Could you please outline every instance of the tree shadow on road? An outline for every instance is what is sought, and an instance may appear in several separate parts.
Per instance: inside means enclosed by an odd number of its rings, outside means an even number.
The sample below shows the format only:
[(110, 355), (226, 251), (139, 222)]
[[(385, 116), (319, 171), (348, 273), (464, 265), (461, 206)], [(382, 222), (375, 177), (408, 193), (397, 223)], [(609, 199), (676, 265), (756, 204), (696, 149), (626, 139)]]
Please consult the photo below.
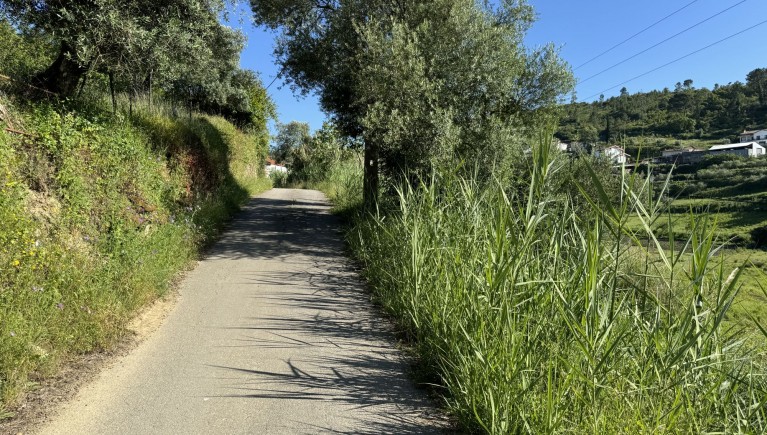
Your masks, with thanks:
[(340, 234), (340, 227), (338, 219), (330, 213), (326, 202), (307, 200), (296, 201), (270, 198), (253, 198), (242, 210), (228, 227), (224, 236), (208, 252), (210, 257), (243, 258), (262, 258), (266, 259), (287, 258), (293, 255), (324, 257), (340, 256), (343, 251)]
[(327, 427), (318, 421), (303, 421), (296, 415), (292, 427), (305, 427), (305, 433), (323, 432), (373, 434), (388, 433), (409, 434), (444, 433), (450, 426), (436, 409), (434, 401), (407, 377), (408, 363), (394, 347), (395, 337), (391, 324), (375, 313), (370, 298), (352, 267), (344, 257), (337, 219), (328, 213), (325, 203), (305, 200), (295, 201), (261, 198), (250, 204), (221, 241), (212, 248), (211, 255), (229, 258), (258, 258), (282, 261), (289, 265), (288, 270), (250, 270), (243, 276), (254, 286), (250, 297), (268, 312), (280, 314), (246, 318), (223, 328), (233, 330), (233, 339), (221, 346), (252, 348), (254, 358), (269, 352), (284, 351), (287, 356), (271, 363), (266, 370), (259, 360), (246, 367), (212, 365), (225, 384), (218, 397), (253, 400), (284, 401), (287, 408), (292, 402), (333, 403), (336, 409), (344, 409), (343, 420), (354, 419), (351, 430)]

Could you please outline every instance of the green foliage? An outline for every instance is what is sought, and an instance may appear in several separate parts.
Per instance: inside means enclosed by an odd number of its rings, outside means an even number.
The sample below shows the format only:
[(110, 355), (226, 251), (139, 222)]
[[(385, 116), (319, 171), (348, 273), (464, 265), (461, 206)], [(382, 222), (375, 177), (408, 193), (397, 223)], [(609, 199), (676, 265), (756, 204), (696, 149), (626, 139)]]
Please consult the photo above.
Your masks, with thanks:
[[(586, 168), (594, 193), (584, 192), (584, 200), (593, 206), (589, 214), (575, 210), (569, 199), (546, 187), (561, 170), (541, 146), (531, 156), (527, 195), (522, 197), (496, 184), (438, 175), (415, 188), (403, 186), (395, 209), (359, 218), (348, 239), (378, 299), (411, 336), (418, 353), (444, 389), (449, 407), (467, 429), (491, 433), (764, 432), (767, 390), (763, 357), (742, 344), (743, 334), (725, 328), (722, 323), (737, 294), (740, 274), (715, 261), (714, 223), (706, 218), (688, 218), (692, 232), (688, 242), (674, 242), (659, 256), (660, 243), (649, 224), (660, 218), (658, 202), (644, 200), (650, 185), (645, 179), (621, 179), (619, 201), (610, 201), (594, 170)], [(625, 222), (633, 216), (645, 224), (637, 231), (628, 229)]]
[(311, 140), (310, 129), (309, 124), (296, 121), (292, 121), (286, 124), (277, 124), (277, 134), (273, 139), (272, 156), (277, 162), (292, 167), (295, 155), (303, 148), (307, 146)]
[(222, 118), (202, 117), (187, 121), (140, 113), (128, 120), (98, 112), (88, 115), (45, 104), (12, 110), (30, 137), (0, 133), (0, 279), (0, 403), (11, 403), (27, 385), (31, 372), (41, 377), (54, 373), (59, 362), (75, 354), (108, 348), (125, 333), (126, 322), (146, 303), (165, 293), (174, 275), (188, 264), (221, 227), (226, 219), (251, 193), (268, 188), (268, 181), (261, 176), (267, 144), (241, 132)]
[(54, 55), (53, 45), (49, 39), (33, 31), (25, 35), (19, 34), (8, 21), (0, 19), (0, 74), (12, 77), (20, 78), (27, 77), (44, 69), (51, 61)]
[(761, 69), (756, 69), (748, 73), (746, 80), (747, 80), (747, 86), (751, 92), (757, 96), (759, 103), (762, 107), (767, 106), (767, 68), (759, 68)]
[(532, 17), (525, 2), (506, 3), (497, 11), (477, 7), (475, 3), (448, 1), (417, 2), (407, 13), (380, 20), (371, 20), (361, 27), (364, 50), (359, 57), (358, 93), (367, 105), (362, 123), (366, 139), (380, 144), (384, 170), (392, 177), (405, 173), (412, 179), (427, 175), (434, 168), (454, 166), (457, 160), (466, 162), (469, 167), (487, 168), (485, 176), (494, 168), (496, 177), (520, 155), (526, 127), (541, 124), (546, 111), (572, 84), (568, 68), (560, 61), (552, 47), (530, 52), (520, 44)]
[(522, 45), (525, 32), (533, 20), (532, 8), (524, 1), (507, 1), (494, 8), (487, 3), (449, 0), (391, 2), (387, 1), (342, 1), (316, 2), (310, 0), (268, 1), (252, 0), (251, 4), (258, 22), (283, 31), (276, 53), (286, 77), (297, 87), (306, 92), (316, 91), (325, 110), (332, 115), (337, 126), (346, 136), (363, 139), (367, 151), (366, 192), (377, 194), (378, 164), (380, 158), (382, 173), (392, 180), (404, 177), (411, 181), (435, 168), (460, 165), (463, 160), (467, 167), (502, 168), (522, 152), (526, 129), (544, 119), (559, 96), (572, 86), (572, 75), (551, 46), (532, 51)]
[(765, 103), (767, 84), (767, 69), (756, 69), (748, 74), (746, 84), (737, 81), (723, 86), (716, 85), (714, 90), (693, 88), (691, 79), (677, 84), (674, 91), (664, 90), (631, 94), (627, 91), (616, 97), (591, 103), (574, 102), (565, 106), (557, 134), (561, 140), (594, 143), (600, 141), (627, 145), (628, 152), (636, 155), (639, 149), (630, 141), (648, 139), (642, 146), (644, 157), (654, 157), (667, 148), (681, 148), (680, 140), (695, 140), (699, 146), (705, 141), (721, 142), (738, 141), (737, 135), (743, 130), (767, 125), (767, 107)]
[(4, 71), (20, 82), (32, 82), (65, 98), (79, 97), (87, 83), (110, 87), (97, 92), (125, 93), (132, 102), (137, 94), (162, 93), (164, 97), (208, 113), (223, 115), (240, 126), (260, 125), (264, 116), (268, 119), (274, 117), (274, 109), (257, 74), (239, 68), (239, 56), (244, 46), (244, 35), (218, 23), (226, 2), (218, 0), (176, 0), (163, 2), (110, 0), (61, 2), (41, 1), (32, 6), (26, 1), (0, 1), (0, 18), (11, 20), (0, 23), (0, 58)]
[(325, 122), (320, 130), (298, 147), (291, 150), (291, 155), (289, 159), (291, 165), (288, 180), (288, 184), (304, 184), (313, 185), (326, 181), (333, 170), (343, 162), (352, 159), (358, 158), (357, 153), (348, 147), (333, 124)]

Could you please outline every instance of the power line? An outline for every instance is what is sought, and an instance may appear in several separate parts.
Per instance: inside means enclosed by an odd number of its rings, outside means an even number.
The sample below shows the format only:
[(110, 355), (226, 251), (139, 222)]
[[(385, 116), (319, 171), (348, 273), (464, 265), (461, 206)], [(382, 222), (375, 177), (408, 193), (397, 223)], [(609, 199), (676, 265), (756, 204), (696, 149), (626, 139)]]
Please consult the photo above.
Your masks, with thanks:
[(671, 17), (684, 10), (690, 6), (696, 3), (701, 0), (693, 0), (693, 1), (684, 6), (652, 24), (619, 43), (606, 50), (582, 64), (576, 67), (574, 70), (577, 70), (599, 58), (626, 43), (650, 29), (661, 23)]
[(746, 2), (748, 0), (743, 0), (695, 24), (661, 41), (652, 46), (633, 55), (607, 68), (580, 81), (579, 84), (588, 81), (629, 61), (663, 44), (697, 27), (713, 19), (738, 6)]
[(613, 86), (588, 97), (585, 100), (589, 100), (606, 92), (631, 82), (666, 67), (710, 48), (735, 37), (754, 29), (767, 23), (767, 20), (766, 20), (726, 37), (704, 47), (687, 54), (658, 67)]
[(267, 87), (266, 86), (265, 90), (268, 90), (276, 81), (279, 77), (279, 74), (277, 74)]

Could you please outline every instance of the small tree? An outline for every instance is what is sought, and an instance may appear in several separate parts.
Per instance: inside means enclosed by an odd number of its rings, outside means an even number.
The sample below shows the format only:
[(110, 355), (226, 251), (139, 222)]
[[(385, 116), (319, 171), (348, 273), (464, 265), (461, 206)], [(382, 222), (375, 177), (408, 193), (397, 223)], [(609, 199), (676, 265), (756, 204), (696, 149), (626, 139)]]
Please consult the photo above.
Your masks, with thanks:
[(309, 124), (296, 121), (292, 121), (286, 124), (280, 124), (276, 127), (278, 131), (273, 140), (272, 150), (271, 154), (274, 159), (291, 167), (294, 159), (294, 154), (304, 147), (308, 146), (311, 140), (310, 129)]
[(756, 69), (748, 73), (747, 78), (747, 86), (751, 92), (752, 92), (758, 97), (760, 105), (763, 106), (767, 105), (767, 68), (759, 68), (761, 69)]

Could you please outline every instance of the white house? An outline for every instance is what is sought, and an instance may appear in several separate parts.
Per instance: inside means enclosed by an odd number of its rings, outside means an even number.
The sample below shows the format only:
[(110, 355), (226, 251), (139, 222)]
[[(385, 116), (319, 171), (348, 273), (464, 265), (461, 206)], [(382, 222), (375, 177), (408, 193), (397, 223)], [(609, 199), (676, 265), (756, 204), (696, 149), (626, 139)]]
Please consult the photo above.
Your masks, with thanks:
[(746, 131), (740, 134), (740, 142), (743, 143), (756, 142), (763, 146), (767, 146), (767, 129), (758, 130)]
[(287, 173), (288, 169), (284, 165), (280, 165), (276, 163), (273, 159), (266, 159), (265, 172), (268, 178), (272, 173)]
[(274, 173), (288, 173), (288, 169), (284, 166), (280, 165), (265, 165), (265, 170), (267, 177)]
[(616, 146), (612, 146), (599, 150), (594, 150), (594, 157), (603, 157), (607, 158), (611, 160), (616, 164), (624, 164), (628, 162), (629, 156), (625, 152), (623, 148)]
[(756, 142), (749, 142), (747, 143), (742, 143), (722, 145), (717, 145), (710, 148), (708, 152), (710, 154), (732, 154), (747, 157), (757, 157), (765, 155), (765, 147)]

